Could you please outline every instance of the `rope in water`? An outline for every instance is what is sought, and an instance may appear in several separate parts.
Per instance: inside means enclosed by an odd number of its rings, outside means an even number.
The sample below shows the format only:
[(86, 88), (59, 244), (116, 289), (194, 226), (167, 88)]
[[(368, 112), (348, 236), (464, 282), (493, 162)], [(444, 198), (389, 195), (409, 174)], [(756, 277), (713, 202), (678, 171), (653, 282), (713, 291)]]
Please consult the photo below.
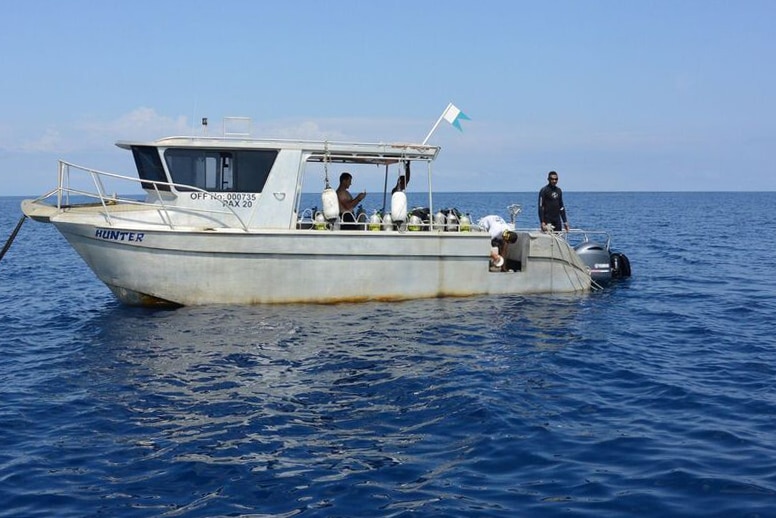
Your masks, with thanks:
[(22, 225), (28, 216), (24, 215), (20, 219), (17, 224), (3, 248), (0, 252), (0, 261), (2, 259), (10, 247), (17, 235)]

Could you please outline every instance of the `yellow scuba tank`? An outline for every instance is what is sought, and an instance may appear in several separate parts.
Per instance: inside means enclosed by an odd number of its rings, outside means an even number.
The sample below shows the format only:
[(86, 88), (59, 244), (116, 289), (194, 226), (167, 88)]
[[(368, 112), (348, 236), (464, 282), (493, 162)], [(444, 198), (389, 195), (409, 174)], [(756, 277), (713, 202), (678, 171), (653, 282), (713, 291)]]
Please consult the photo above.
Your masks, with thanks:
[(379, 231), (381, 227), (382, 222), (376, 210), (375, 210), (369, 219), (367, 226), (368, 230), (373, 231)]
[(459, 224), (459, 230), (462, 232), (470, 232), (471, 230), (471, 220), (469, 214), (465, 214), (461, 216)]

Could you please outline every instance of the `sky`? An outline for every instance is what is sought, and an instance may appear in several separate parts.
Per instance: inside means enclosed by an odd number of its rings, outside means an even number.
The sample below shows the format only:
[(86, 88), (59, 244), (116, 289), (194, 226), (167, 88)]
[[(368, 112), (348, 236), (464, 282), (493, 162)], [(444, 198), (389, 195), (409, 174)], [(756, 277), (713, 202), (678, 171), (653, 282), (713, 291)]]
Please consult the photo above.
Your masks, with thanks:
[(148, 140), (172, 135), (199, 134), (201, 117), (209, 118), (208, 134), (216, 134), (224, 117), (249, 116), (253, 136), (385, 142), (422, 142), (450, 101), (469, 117), (460, 131), (443, 122), (428, 141), (443, 148), (433, 168), (436, 191), (539, 191), (550, 169), (558, 172), (563, 191), (776, 191), (776, 41), (774, 0), (655, 0), (479, 0), (276, 0), (0, 0), (0, 195), (40, 195), (56, 186), (57, 159), (121, 174), (135, 175), (130, 153), (115, 146), (117, 140)]

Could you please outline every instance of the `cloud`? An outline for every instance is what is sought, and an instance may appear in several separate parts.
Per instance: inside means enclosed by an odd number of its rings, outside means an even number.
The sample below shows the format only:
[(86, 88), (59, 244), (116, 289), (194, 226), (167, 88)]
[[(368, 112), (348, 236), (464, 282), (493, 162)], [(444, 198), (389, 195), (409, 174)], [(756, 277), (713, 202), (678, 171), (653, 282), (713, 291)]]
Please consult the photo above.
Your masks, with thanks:
[[(146, 141), (174, 135), (204, 134), (200, 119), (193, 121), (182, 115), (164, 115), (149, 107), (138, 107), (113, 119), (88, 118), (47, 126), (42, 132), (28, 129), (25, 136), (24, 129), (0, 127), (4, 151), (23, 154), (44, 153), (63, 155), (104, 150), (118, 140)], [(427, 128), (417, 121), (397, 119), (358, 118), (284, 119), (256, 122), (248, 120), (226, 120), (211, 118), (206, 133), (213, 136), (221, 136), (225, 130), (240, 133), (247, 133), (254, 137), (315, 140), (393, 142), (420, 141)]]
[(64, 125), (47, 127), (42, 133), (28, 137), (16, 135), (8, 131), (4, 131), (6, 151), (26, 154), (33, 153), (46, 153), (63, 154), (102, 149), (118, 140), (148, 140), (170, 135), (190, 133), (185, 116), (172, 117), (161, 115), (151, 108), (141, 107), (112, 120), (80, 120)]
[(63, 139), (58, 129), (54, 128), (47, 128), (42, 135), (32, 140), (22, 141), (17, 150), (23, 153), (43, 153), (61, 150), (64, 145)]
[(306, 120), (307, 121), (297, 121), (282, 120), (261, 124), (253, 129), (254, 136), (266, 136), (274, 138), (287, 139), (320, 140), (320, 139), (339, 140), (343, 140), (345, 135), (338, 131), (328, 131), (322, 128), (318, 122)]
[(417, 132), (407, 132), (408, 121), (370, 118), (326, 118), (314, 120), (301, 120), (281, 119), (257, 125), (252, 134), (257, 137), (310, 140), (391, 142), (408, 140), (407, 135), (415, 135)]
[(110, 121), (82, 121), (75, 124), (75, 131), (85, 138), (87, 142), (95, 142), (98, 138), (100, 142), (120, 140), (147, 140), (159, 138), (165, 136), (189, 133), (191, 129), (188, 125), (186, 117), (180, 116), (171, 117), (158, 114), (153, 108), (141, 107)]

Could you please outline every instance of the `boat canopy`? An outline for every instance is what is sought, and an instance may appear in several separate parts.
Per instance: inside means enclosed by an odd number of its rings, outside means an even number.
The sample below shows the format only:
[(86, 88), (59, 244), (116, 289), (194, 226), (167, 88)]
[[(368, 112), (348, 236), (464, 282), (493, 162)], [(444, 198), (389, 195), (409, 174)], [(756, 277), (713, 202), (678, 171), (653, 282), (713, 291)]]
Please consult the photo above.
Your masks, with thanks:
[(350, 142), (239, 138), (219, 137), (169, 137), (149, 142), (120, 141), (115, 144), (120, 148), (129, 150), (140, 147), (201, 149), (216, 150), (281, 150), (300, 150), (309, 162), (356, 163), (365, 164), (390, 164), (402, 161), (434, 161), (440, 151), (440, 147), (413, 143), (360, 143)]

